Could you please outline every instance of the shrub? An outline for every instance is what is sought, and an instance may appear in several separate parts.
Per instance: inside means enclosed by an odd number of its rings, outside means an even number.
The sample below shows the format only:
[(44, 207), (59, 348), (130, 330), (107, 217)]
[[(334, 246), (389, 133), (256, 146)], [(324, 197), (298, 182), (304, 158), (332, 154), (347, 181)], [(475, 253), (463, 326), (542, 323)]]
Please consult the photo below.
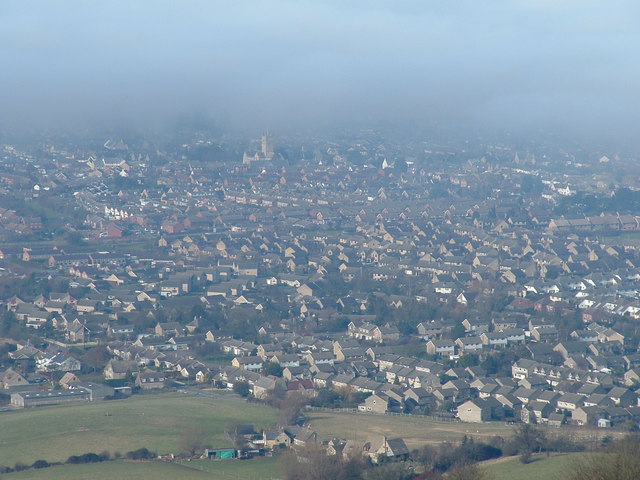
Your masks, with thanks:
[(251, 394), (250, 385), (246, 382), (235, 382), (233, 386), (233, 392), (243, 397), (247, 397)]
[(50, 466), (50, 464), (45, 460), (38, 460), (33, 463), (32, 468), (37, 469), (46, 468)]
[(80, 457), (80, 463), (96, 463), (101, 462), (104, 460), (100, 455), (93, 453), (86, 453), (81, 456)]
[(95, 453), (86, 453), (80, 456), (76, 455), (70, 456), (65, 463), (70, 464), (75, 464), (94, 463), (101, 462), (106, 459)]
[(478, 462), (500, 457), (502, 454), (502, 450), (496, 447), (480, 442), (476, 443), (471, 443), (459, 448), (459, 455), (470, 461)]
[(157, 457), (156, 453), (150, 451), (146, 448), (141, 448), (134, 451), (130, 451), (126, 453), (126, 458), (135, 460), (150, 459)]

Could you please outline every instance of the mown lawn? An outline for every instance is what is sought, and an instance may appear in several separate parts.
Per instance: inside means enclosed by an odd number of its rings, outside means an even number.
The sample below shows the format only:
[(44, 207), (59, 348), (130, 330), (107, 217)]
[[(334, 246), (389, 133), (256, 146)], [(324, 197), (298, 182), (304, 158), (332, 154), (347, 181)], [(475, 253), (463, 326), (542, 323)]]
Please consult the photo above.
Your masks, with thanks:
[(0, 413), (0, 465), (14, 466), (18, 461), (29, 465), (40, 458), (50, 462), (64, 461), (70, 456), (91, 452), (98, 453), (105, 451), (124, 454), (129, 451), (144, 447), (161, 454), (180, 453), (183, 433), (196, 426), (204, 427), (208, 434), (207, 443), (215, 447), (231, 445), (224, 433), (225, 426), (232, 422), (254, 424), (256, 429), (271, 428), (275, 423), (278, 412), (266, 406), (241, 402), (207, 398), (184, 394), (157, 394), (136, 396), (122, 400), (28, 409)]

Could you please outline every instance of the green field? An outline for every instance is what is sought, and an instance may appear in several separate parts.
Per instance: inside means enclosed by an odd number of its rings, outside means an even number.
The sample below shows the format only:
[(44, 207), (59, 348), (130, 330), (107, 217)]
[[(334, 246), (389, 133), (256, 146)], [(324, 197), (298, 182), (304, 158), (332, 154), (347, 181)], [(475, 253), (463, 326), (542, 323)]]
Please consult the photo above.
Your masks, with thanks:
[(279, 475), (278, 463), (276, 457), (262, 457), (249, 460), (220, 460), (216, 461), (206, 460), (193, 460), (189, 462), (185, 461), (179, 462), (183, 465), (196, 469), (212, 473), (216, 479), (224, 480), (228, 479), (233, 480), (266, 480), (277, 479)]
[(93, 464), (56, 466), (38, 470), (31, 470), (7, 474), (0, 476), (4, 480), (116, 480), (173, 480), (177, 478), (184, 480), (270, 480), (278, 478), (276, 458), (261, 458), (252, 460), (204, 461), (185, 462), (185, 465), (155, 461), (146, 462), (128, 461), (116, 461)]
[[(176, 478), (183, 480), (272, 480), (278, 478), (277, 458), (260, 458), (251, 460), (208, 461), (200, 460), (179, 463), (117, 461), (84, 465), (66, 465), (1, 475), (1, 478), (8, 480), (114, 480), (172, 480)], [(562, 480), (574, 461), (584, 454), (560, 454), (549, 457), (542, 455), (534, 457), (532, 462), (526, 465), (522, 464), (517, 457), (512, 457), (484, 462), (481, 467), (486, 471), (488, 480), (538, 480), (542, 478), (549, 480)]]
[(64, 461), (70, 456), (91, 452), (98, 453), (105, 451), (122, 453), (144, 447), (161, 454), (181, 453), (181, 438), (184, 432), (196, 426), (203, 426), (208, 434), (207, 443), (215, 447), (231, 445), (224, 433), (224, 427), (231, 422), (253, 424), (257, 430), (272, 427), (275, 423), (278, 412), (266, 406), (241, 402), (213, 399), (183, 394), (138, 395), (124, 400), (38, 408), (4, 412), (0, 413), (0, 465), (14, 466), (18, 461), (29, 465), (41, 458), (50, 462)]
[(546, 480), (562, 480), (565, 476), (565, 472), (571, 468), (572, 463), (585, 454), (559, 454), (548, 457), (544, 455), (534, 456), (532, 462), (526, 465), (521, 463), (518, 457), (510, 457), (487, 462), (483, 467), (489, 480), (538, 480), (543, 477)]
[(417, 417), (325, 412), (304, 412), (310, 421), (312, 427), (323, 439), (340, 438), (358, 440), (364, 440), (371, 435), (385, 435), (389, 437), (402, 437), (410, 449), (419, 447), (427, 443), (439, 443), (447, 441), (456, 442), (461, 440), (464, 435), (470, 435), (478, 439), (487, 439), (496, 435), (507, 437), (512, 435), (515, 427), (499, 422), (478, 424), (440, 421)]
[(205, 480), (215, 478), (206, 473), (193, 470), (177, 465), (160, 462), (139, 462), (115, 461), (105, 463), (78, 465), (66, 465), (6, 474), (0, 476), (4, 480), (124, 480), (172, 480), (178, 478), (182, 480)]

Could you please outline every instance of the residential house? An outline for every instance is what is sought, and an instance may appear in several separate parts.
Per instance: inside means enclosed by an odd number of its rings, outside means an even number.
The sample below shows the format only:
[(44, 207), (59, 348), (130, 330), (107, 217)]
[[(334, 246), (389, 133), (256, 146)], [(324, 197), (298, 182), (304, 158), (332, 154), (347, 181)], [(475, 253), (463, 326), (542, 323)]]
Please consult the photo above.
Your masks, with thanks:
[(437, 355), (450, 357), (455, 355), (456, 349), (456, 344), (451, 340), (446, 339), (440, 340), (434, 340), (432, 339), (427, 342), (426, 346), (426, 350), (428, 354), (433, 355)]
[(79, 361), (69, 354), (62, 352), (57, 352), (52, 354), (44, 354), (36, 360), (36, 369), (40, 371), (52, 372), (53, 371), (64, 371), (66, 372), (77, 371), (81, 369), (81, 365)]
[(9, 368), (4, 371), (0, 372), (0, 389), (9, 389), (13, 387), (22, 386), (28, 385), (29, 383), (25, 377), (11, 368)]
[(457, 407), (457, 416), (461, 421), (468, 422), (479, 423), (491, 420), (492, 418), (492, 407), (486, 400), (477, 398), (479, 399), (474, 399), (468, 400)]
[(572, 393), (565, 393), (558, 398), (556, 404), (558, 409), (572, 411), (584, 405), (585, 396)]
[(478, 336), (473, 337), (462, 337), (455, 340), (455, 343), (458, 347), (460, 355), (469, 354), (478, 353), (482, 351), (484, 345), (482, 339)]
[(369, 437), (364, 443), (362, 451), (363, 455), (370, 458), (373, 463), (379, 463), (385, 459), (406, 459), (409, 455), (409, 451), (403, 439), (399, 438), (392, 438), (390, 439), (385, 436)]
[(279, 446), (283, 446), (288, 448), (292, 445), (293, 439), (285, 430), (281, 428), (282, 429), (265, 429), (263, 432), (263, 443), (265, 448), (272, 449)]
[(382, 414), (387, 412), (389, 408), (389, 397), (382, 393), (375, 393), (370, 396), (366, 398), (364, 402), (358, 406), (358, 410), (363, 412), (376, 413)]
[(142, 389), (155, 389), (164, 388), (167, 378), (165, 374), (161, 372), (157, 372), (149, 369), (145, 369), (145, 370), (138, 372), (136, 376), (135, 383), (136, 386)]
[(110, 380), (114, 380), (125, 379), (129, 375), (138, 372), (139, 368), (138, 367), (137, 362), (133, 361), (121, 360), (115, 360), (111, 359), (106, 365), (103, 372), (105, 379)]
[(256, 356), (244, 356), (240, 357), (234, 357), (231, 363), (234, 367), (240, 368), (245, 370), (256, 371), (256, 372), (262, 370), (264, 363), (263, 358)]

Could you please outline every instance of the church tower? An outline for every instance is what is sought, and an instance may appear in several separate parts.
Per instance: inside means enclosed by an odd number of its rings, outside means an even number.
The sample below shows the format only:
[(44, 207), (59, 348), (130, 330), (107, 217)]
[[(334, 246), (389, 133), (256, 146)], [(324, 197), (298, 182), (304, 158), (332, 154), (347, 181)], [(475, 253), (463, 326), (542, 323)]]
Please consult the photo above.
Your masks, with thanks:
[(267, 132), (266, 134), (262, 135), (262, 153), (265, 158), (270, 159), (274, 156), (272, 137), (271, 134)]

